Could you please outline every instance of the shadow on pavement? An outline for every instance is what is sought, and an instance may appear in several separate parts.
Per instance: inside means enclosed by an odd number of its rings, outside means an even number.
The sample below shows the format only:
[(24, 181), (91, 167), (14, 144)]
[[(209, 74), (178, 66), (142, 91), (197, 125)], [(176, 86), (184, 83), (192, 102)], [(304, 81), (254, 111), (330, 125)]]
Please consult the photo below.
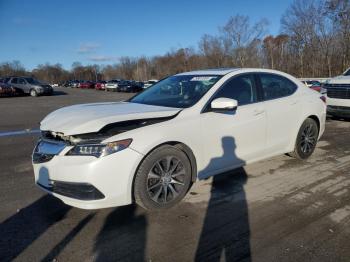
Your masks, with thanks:
[(71, 207), (64, 204), (59, 200), (51, 196), (45, 195), (30, 205), (24, 208), (3, 222), (0, 226), (1, 237), (0, 238), (0, 257), (2, 261), (10, 261), (17, 257), (20, 254), (53, 225), (63, 219)]
[(136, 209), (136, 205), (130, 205), (117, 208), (108, 215), (106, 219), (103, 227), (97, 237), (94, 249), (95, 257), (95, 261), (145, 261), (146, 230), (147, 226), (146, 218), (142, 215), (135, 214)]
[(213, 179), (211, 192), (211, 196), (206, 213), (203, 226), (198, 245), (196, 255), (196, 261), (250, 261), (250, 232), (248, 210), (244, 188), (243, 187), (247, 180), (247, 174), (243, 168), (242, 168), (223, 174), (216, 175)]
[(95, 215), (94, 213), (88, 215), (83, 219), (55, 246), (42, 260), (43, 261), (55, 261), (56, 258), (59, 254), (78, 234), (92, 219)]
[(54, 96), (67, 95), (67, 93), (63, 91), (59, 90), (54, 90), (52, 96)]

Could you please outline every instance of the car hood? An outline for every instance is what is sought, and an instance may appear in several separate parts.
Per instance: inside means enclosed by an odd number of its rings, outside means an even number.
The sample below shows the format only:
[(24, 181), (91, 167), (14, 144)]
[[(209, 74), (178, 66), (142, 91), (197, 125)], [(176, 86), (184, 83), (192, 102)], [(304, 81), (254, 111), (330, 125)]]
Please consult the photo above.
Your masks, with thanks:
[(350, 76), (347, 76), (341, 75), (336, 77), (335, 77), (331, 79), (330, 79), (328, 83), (333, 84), (350, 84)]
[(75, 105), (62, 108), (51, 113), (42, 120), (40, 128), (43, 131), (52, 131), (60, 133), (64, 135), (72, 135), (97, 132), (108, 124), (131, 120), (142, 119), (168, 117), (176, 114), (182, 109), (175, 108), (156, 106), (133, 103), (125, 102), (111, 102), (109, 103), (99, 103)]

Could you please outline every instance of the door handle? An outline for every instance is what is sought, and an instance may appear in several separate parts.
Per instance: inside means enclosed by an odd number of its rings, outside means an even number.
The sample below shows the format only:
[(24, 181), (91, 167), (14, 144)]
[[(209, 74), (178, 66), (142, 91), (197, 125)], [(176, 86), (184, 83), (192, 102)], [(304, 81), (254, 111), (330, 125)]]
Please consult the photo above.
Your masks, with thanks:
[(266, 111), (262, 109), (257, 109), (255, 110), (254, 111), (254, 116), (260, 115), (264, 113)]
[(291, 105), (295, 105), (298, 104), (298, 101), (293, 101), (289, 104)]

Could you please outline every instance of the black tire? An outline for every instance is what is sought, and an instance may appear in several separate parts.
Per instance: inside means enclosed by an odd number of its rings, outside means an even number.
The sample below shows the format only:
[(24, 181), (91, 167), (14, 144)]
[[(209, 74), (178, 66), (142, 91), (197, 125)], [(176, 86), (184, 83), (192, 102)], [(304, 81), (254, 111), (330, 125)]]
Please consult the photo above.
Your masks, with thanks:
[(192, 173), (190, 161), (185, 153), (176, 147), (168, 145), (164, 145), (156, 149), (146, 156), (140, 165), (136, 173), (134, 183), (134, 197), (137, 204), (148, 210), (158, 210), (172, 207), (183, 199), (191, 186), (192, 180), (191, 182)]
[(318, 139), (319, 129), (317, 124), (315, 120), (308, 118), (303, 123), (298, 133), (295, 145), (294, 151), (289, 154), (291, 156), (298, 159), (303, 160), (304, 160), (310, 157), (314, 151), (316, 147)]
[(35, 89), (31, 89), (30, 92), (30, 96), (35, 97), (39, 96), (38, 95), (37, 91)]

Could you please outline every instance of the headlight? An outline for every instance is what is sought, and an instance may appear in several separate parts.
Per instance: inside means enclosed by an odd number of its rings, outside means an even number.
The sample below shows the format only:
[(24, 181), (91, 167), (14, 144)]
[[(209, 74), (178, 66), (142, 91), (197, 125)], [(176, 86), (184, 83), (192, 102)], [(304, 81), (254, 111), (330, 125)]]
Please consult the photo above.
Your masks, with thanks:
[(131, 144), (132, 140), (133, 139), (125, 139), (127, 140), (123, 140), (112, 142), (111, 142), (104, 144), (87, 144), (77, 145), (72, 148), (66, 155), (73, 155), (90, 156), (101, 157), (109, 155), (123, 150), (127, 148)]
[(320, 93), (323, 94), (327, 94), (327, 89), (323, 87), (321, 87)]

